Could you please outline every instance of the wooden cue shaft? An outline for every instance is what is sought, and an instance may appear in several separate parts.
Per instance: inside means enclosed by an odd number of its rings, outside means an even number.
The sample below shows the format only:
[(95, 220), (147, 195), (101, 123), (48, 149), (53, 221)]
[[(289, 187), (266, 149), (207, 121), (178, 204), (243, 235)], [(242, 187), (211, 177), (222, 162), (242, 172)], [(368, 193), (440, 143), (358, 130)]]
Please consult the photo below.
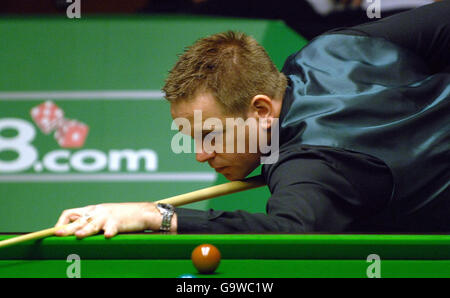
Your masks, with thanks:
[[(241, 181), (234, 181), (209, 187), (199, 190), (176, 196), (157, 201), (154, 203), (166, 203), (175, 206), (179, 206), (212, 198), (255, 188), (260, 187), (265, 185), (264, 179), (260, 176), (253, 176), (255, 177), (248, 178)], [(55, 227), (31, 233), (0, 241), (0, 248), (15, 244), (16, 244), (31, 240), (35, 240), (51, 236), (53, 236), (56, 231), (64, 227), (63, 225), (59, 227)]]
[[(8, 239), (1, 241), (0, 242), (0, 248), (19, 243), (31, 240), (35, 240), (51, 236), (56, 232), (56, 228), (54, 227), (52, 228), (51, 228), (23, 235)], [(63, 227), (57, 227), (59, 228), (57, 229), (61, 228)]]
[(179, 206), (188, 204), (220, 196), (230, 194), (237, 192), (251, 189), (263, 186), (265, 185), (264, 179), (260, 176), (253, 176), (255, 177), (248, 178), (241, 181), (234, 181), (213, 186), (202, 189), (184, 194), (180, 195), (157, 201), (154, 203), (163, 203), (170, 204), (174, 206)]

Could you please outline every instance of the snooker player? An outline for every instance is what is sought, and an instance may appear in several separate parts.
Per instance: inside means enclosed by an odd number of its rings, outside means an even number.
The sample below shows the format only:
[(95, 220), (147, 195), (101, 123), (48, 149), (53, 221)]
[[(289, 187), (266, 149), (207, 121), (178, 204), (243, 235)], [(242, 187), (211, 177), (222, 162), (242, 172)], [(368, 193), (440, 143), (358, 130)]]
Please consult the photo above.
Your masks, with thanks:
[[(163, 89), (170, 104), (173, 119), (183, 117), (192, 123), (194, 110), (202, 111), (203, 119), (214, 117), (223, 120), (230, 117), (256, 118), (269, 138), (280, 137), (277, 162), (262, 165), (262, 174), (271, 192), (265, 214), (240, 211), (228, 212), (212, 210), (202, 211), (143, 202), (93, 205), (64, 211), (56, 225), (73, 223), (66, 228), (55, 233), (60, 236), (73, 234), (81, 238), (104, 231), (106, 238), (122, 232), (157, 230), (185, 233), (297, 233), (320, 232), (450, 232), (449, 152), (450, 125), (450, 1), (441, 1), (373, 22), (349, 28), (338, 28), (316, 38), (300, 51), (288, 57), (282, 70), (278, 71), (262, 47), (252, 38), (241, 33), (227, 32), (201, 39), (187, 49), (170, 72)], [(198, 162), (206, 162), (230, 181), (244, 178), (260, 165), (262, 152), (229, 153), (200, 151), (196, 155)], [(279, 135), (271, 135), (274, 123), (279, 124)]]

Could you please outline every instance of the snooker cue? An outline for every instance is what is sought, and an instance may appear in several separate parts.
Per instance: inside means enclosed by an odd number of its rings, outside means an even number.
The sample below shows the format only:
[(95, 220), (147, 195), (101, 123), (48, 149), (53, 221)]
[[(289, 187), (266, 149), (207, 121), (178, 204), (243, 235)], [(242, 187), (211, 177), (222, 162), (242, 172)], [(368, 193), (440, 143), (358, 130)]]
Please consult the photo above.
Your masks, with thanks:
[[(263, 186), (265, 185), (264, 178), (260, 175), (252, 177), (239, 181), (233, 181), (213, 186), (168, 198), (156, 201), (153, 203), (163, 203), (170, 204), (174, 206), (180, 206), (200, 201), (217, 197)], [(15, 244), (16, 244), (31, 240), (36, 240), (54, 235), (57, 230), (65, 226), (60, 226), (26, 234), (5, 240), (0, 241), (0, 248)]]

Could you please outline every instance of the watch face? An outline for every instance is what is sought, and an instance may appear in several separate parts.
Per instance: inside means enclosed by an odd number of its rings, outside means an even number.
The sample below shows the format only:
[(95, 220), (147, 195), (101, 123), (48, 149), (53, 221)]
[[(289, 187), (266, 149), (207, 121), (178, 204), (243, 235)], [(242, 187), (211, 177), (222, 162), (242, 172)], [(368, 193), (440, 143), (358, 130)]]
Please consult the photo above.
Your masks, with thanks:
[(161, 203), (156, 206), (172, 211), (174, 211), (174, 207), (172, 205), (168, 204)]

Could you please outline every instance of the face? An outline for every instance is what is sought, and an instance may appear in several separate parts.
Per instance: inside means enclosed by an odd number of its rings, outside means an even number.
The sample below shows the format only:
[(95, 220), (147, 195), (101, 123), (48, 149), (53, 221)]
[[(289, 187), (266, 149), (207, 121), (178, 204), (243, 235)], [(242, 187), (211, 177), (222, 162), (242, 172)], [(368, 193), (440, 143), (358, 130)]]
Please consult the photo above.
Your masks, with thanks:
[[(211, 95), (206, 93), (198, 95), (194, 99), (171, 104), (171, 113), (173, 119), (180, 118), (188, 119), (191, 129), (188, 133), (191, 137), (197, 136), (201, 136), (201, 142), (196, 145), (196, 160), (203, 163), (206, 162), (219, 173), (223, 175), (229, 180), (239, 180), (244, 178), (259, 166), (261, 154), (253, 150), (249, 150), (249, 143), (250, 135), (249, 128), (245, 129), (245, 133), (239, 138), (236, 129), (234, 135), (234, 150), (228, 150), (226, 145), (233, 139), (227, 130), (226, 121), (227, 118), (244, 118), (243, 115), (237, 116), (224, 113), (222, 108)], [(204, 145), (205, 138), (212, 135), (211, 132), (224, 141), (220, 146), (223, 150), (207, 150)], [(205, 121), (211, 118), (216, 118), (221, 124), (221, 130), (219, 125), (215, 125), (205, 128)], [(194, 121), (194, 110), (201, 111), (201, 121)], [(238, 151), (243, 153), (238, 153), (237, 146), (245, 138), (245, 150)], [(252, 117), (252, 111), (245, 117)], [(181, 133), (187, 133), (182, 130)], [(213, 142), (214, 145), (218, 144)]]

